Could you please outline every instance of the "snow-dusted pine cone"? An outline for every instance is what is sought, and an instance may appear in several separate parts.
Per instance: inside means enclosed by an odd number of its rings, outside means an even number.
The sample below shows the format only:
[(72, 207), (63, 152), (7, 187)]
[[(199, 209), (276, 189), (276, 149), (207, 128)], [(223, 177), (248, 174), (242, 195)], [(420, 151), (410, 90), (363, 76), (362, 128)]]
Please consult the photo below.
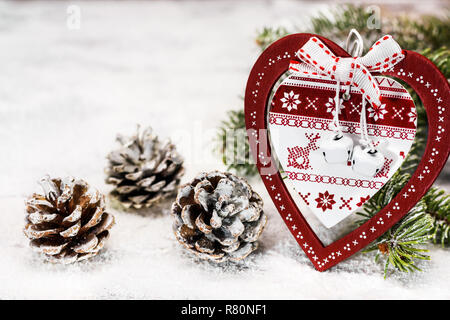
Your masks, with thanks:
[(129, 138), (118, 134), (117, 140), (121, 145), (119, 149), (112, 152), (107, 156), (109, 162), (106, 172), (107, 175), (106, 182), (115, 186), (110, 194), (121, 202), (126, 208), (139, 209), (145, 207), (147, 208), (162, 199), (175, 194), (177, 187), (184, 172), (182, 157), (177, 152), (175, 146), (168, 141), (165, 143), (160, 143), (158, 137), (152, 133), (150, 126), (141, 132), (138, 125), (137, 133)]
[(180, 187), (176, 200), (172, 206), (172, 214), (174, 218), (174, 230), (177, 240), (192, 252), (203, 258), (217, 262), (221, 262), (229, 260), (236, 261), (243, 259), (258, 248), (258, 239), (267, 223), (267, 218), (263, 211), (263, 201), (245, 180), (230, 173), (215, 172), (203, 173), (194, 178), (190, 183)]
[(25, 235), (31, 240), (30, 244), (32, 248), (41, 253), (51, 262), (69, 263), (87, 259), (97, 254), (104, 246), (105, 242), (109, 235), (109, 229), (114, 225), (114, 217), (105, 211), (105, 197), (82, 180), (76, 180), (72, 177), (51, 179), (48, 175), (39, 180), (44, 193), (33, 193), (26, 201), (26, 225), (24, 231)]

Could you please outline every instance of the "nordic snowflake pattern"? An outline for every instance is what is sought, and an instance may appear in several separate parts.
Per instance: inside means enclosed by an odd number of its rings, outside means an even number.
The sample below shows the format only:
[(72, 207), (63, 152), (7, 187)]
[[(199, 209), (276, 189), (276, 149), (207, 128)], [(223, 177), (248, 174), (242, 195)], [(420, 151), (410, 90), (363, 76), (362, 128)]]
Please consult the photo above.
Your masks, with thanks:
[(282, 108), (287, 108), (288, 111), (291, 111), (293, 109), (297, 110), (298, 103), (299, 105), (301, 101), (299, 99), (298, 101), (299, 95), (300, 94), (293, 94), (295, 93), (291, 90), (289, 93), (285, 92), (284, 93), (284, 97), (279, 100), (282, 102), (283, 102)]
[[(281, 155), (281, 163), (289, 179), (297, 192), (301, 191), (302, 195), (311, 193), (304, 203), (325, 227), (330, 228), (337, 224), (363, 205), (389, 178), (403, 160), (399, 155), (399, 161), (392, 161), (393, 154), (386, 162), (376, 176), (369, 179), (354, 175), (350, 162), (343, 166), (327, 165), (320, 150), (320, 140), (310, 145), (308, 136), (321, 135), (321, 139), (332, 135), (334, 128), (332, 119), (334, 114), (338, 113), (343, 131), (356, 141), (360, 136), (360, 129), (359, 125), (363, 101), (357, 94), (347, 101), (340, 95), (339, 100), (335, 99), (335, 87), (322, 79), (294, 76), (282, 83), (274, 96), (271, 105), (278, 107), (269, 113), (268, 125), (272, 133), (276, 132), (279, 142), (273, 147)], [(409, 122), (408, 112), (414, 107), (412, 100), (398, 82), (389, 82), (385, 79), (380, 91), (382, 100), (380, 108), (373, 109), (369, 101), (365, 101), (364, 112), (368, 120), (368, 132), (375, 146), (381, 142), (388, 143), (391, 150), (397, 154), (403, 151), (406, 156), (415, 134), (415, 123)], [(299, 95), (300, 104), (289, 112), (287, 106), (283, 109), (281, 100), (293, 99), (295, 94)]]
[(323, 209), (321, 210), (325, 212), (327, 209), (331, 210), (333, 206), (336, 202), (334, 199), (334, 194), (329, 194), (328, 190), (323, 193), (320, 193), (319, 191), (319, 197), (314, 200), (317, 202), (317, 208)]
[[(335, 105), (335, 99), (331, 97), (329, 97), (328, 101), (325, 105), (327, 108), (327, 112), (329, 113), (331, 112), (333, 116), (334, 116), (336, 108)], [(343, 100), (344, 99), (340, 99), (339, 101), (339, 105), (338, 114), (341, 114), (342, 109), (344, 109)]]
[(385, 109), (387, 105), (383, 104), (379, 106), (374, 105), (369, 108), (368, 109), (369, 113), (369, 117), (373, 117), (376, 122), (379, 119), (384, 119), (384, 116), (388, 111)]
[(407, 114), (409, 117), (409, 122), (415, 122), (417, 119), (417, 113), (415, 108), (411, 108), (409, 113)]

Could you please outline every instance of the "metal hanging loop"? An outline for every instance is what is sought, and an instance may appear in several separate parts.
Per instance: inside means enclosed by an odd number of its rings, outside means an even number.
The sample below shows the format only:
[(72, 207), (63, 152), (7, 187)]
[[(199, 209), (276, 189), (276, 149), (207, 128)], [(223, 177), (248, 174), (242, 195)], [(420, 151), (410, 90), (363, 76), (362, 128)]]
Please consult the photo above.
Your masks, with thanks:
[[(362, 55), (364, 45), (363, 40), (359, 32), (355, 29), (351, 29), (347, 38), (346, 43), (345, 50), (349, 53), (354, 57), (358, 57)], [(353, 37), (353, 42), (352, 40)]]
[[(362, 55), (364, 45), (363, 40), (359, 32), (355, 29), (351, 29), (347, 38), (346, 42), (345, 49), (350, 55), (354, 57), (358, 57)], [(343, 99), (344, 101), (348, 101), (350, 99), (350, 95), (351, 85), (349, 85), (346, 91), (343, 95)]]

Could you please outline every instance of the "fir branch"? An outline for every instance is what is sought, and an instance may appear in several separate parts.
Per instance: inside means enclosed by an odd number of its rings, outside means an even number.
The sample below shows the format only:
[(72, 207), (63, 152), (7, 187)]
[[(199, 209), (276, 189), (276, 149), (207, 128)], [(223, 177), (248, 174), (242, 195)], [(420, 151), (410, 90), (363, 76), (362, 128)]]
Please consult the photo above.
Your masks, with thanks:
[[(420, 270), (415, 264), (416, 260), (430, 260), (429, 256), (425, 254), (428, 251), (421, 247), (427, 243), (432, 236), (433, 224), (433, 219), (426, 211), (427, 206), (425, 201), (421, 200), (414, 208), (388, 231), (367, 247), (364, 252), (377, 251), (375, 262), (385, 258), (385, 265), (384, 272), (386, 277), (390, 265), (400, 271), (408, 272), (409, 271)], [(364, 206), (364, 211), (356, 213), (362, 217), (364, 217), (356, 224), (361, 225), (365, 223), (369, 220), (390, 202), (398, 193), (410, 178), (410, 174), (397, 172), (393, 176), (380, 191), (373, 196)]]
[[(330, 13), (320, 13), (311, 19), (311, 27), (305, 30), (306, 31), (312, 33), (319, 34), (327, 38), (331, 39), (338, 44), (343, 47), (345, 44), (349, 31), (353, 28), (359, 31), (363, 39), (366, 50), (378, 39), (382, 36), (382, 30), (374, 28), (368, 28), (367, 23), (372, 14), (365, 6), (356, 6), (351, 4), (347, 4), (330, 10)], [(304, 32), (304, 30), (297, 30), (294, 32)]]
[[(448, 80), (450, 77), (450, 50), (445, 46), (440, 47), (440, 48), (433, 50), (430, 48), (426, 49), (421, 52), (421, 54), (425, 56), (433, 62)], [(450, 45), (450, 42), (446, 43)], [(450, 28), (450, 23), (448, 27)]]
[(426, 205), (425, 211), (430, 217), (432, 221), (433, 229), (431, 234), (434, 243), (439, 243), (443, 246), (450, 244), (450, 195), (444, 191), (434, 187), (432, 187), (422, 199)]
[(257, 169), (250, 152), (250, 147), (246, 136), (245, 125), (245, 114), (243, 109), (238, 110), (232, 110), (227, 112), (227, 118), (221, 122), (216, 139), (219, 153), (222, 155), (222, 162), (227, 166), (227, 170), (235, 172), (235, 173), (249, 177), (257, 174)]
[(347, 4), (330, 10), (326, 13), (321, 12), (316, 16), (311, 18), (311, 22), (309, 27), (304, 29), (286, 30), (285, 28), (276, 28), (266, 27), (261, 30), (257, 36), (257, 43), (263, 51), (269, 44), (290, 33), (303, 32), (309, 32), (321, 35), (331, 39), (338, 44), (342, 46), (344, 45), (350, 29), (354, 28), (358, 30), (362, 36), (364, 43), (365, 51), (367, 51), (373, 43), (385, 34), (389, 34), (393, 36), (402, 48), (418, 51), (429, 50), (434, 51), (445, 45), (450, 44), (450, 17), (448, 13), (443, 17), (430, 16), (424, 15), (416, 17), (400, 16), (393, 16), (387, 13), (381, 15), (381, 29), (371, 28), (368, 27), (368, 22), (372, 14), (366, 6), (356, 6), (351, 4)]
[(288, 31), (283, 27), (264, 27), (258, 34), (256, 38), (256, 44), (262, 49), (260, 50), (265, 50), (270, 44), (279, 39), (287, 35)]
[(383, 22), (383, 32), (392, 35), (400, 45), (402, 48), (406, 48), (417, 51), (429, 50), (433, 51), (439, 49), (441, 46), (450, 44), (450, 18), (447, 11), (447, 16), (442, 18), (434, 16), (424, 15), (412, 18), (405, 16), (394, 17), (393, 19), (385, 19)]
[(377, 250), (376, 262), (385, 257), (385, 263), (384, 272), (386, 278), (389, 268), (389, 264), (398, 270), (405, 272), (409, 272), (421, 269), (416, 266), (415, 262), (418, 260), (430, 260), (430, 258), (426, 253), (428, 250), (421, 248), (431, 237), (429, 233), (432, 228), (432, 223), (430, 217), (424, 213), (424, 205), (421, 200), (402, 220), (393, 227), (384, 235), (368, 247), (365, 252)]

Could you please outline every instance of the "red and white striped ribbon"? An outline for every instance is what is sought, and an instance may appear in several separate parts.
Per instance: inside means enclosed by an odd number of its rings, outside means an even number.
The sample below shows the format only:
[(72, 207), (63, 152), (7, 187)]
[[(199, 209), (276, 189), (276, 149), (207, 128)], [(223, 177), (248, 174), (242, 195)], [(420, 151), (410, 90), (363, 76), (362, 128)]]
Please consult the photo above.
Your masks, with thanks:
[(313, 74), (327, 76), (334, 80), (335, 79), (347, 85), (351, 85), (357, 88), (374, 107), (380, 107), (380, 91), (376, 82), (370, 72), (379, 72), (391, 68), (405, 57), (404, 53), (397, 42), (390, 35), (386, 35), (376, 42), (365, 56), (359, 57), (336, 57), (326, 45), (316, 37), (312, 37), (298, 50), (296, 54), (300, 60), (307, 64), (300, 67), (298, 61), (291, 61), (290, 70), (307, 74)]

